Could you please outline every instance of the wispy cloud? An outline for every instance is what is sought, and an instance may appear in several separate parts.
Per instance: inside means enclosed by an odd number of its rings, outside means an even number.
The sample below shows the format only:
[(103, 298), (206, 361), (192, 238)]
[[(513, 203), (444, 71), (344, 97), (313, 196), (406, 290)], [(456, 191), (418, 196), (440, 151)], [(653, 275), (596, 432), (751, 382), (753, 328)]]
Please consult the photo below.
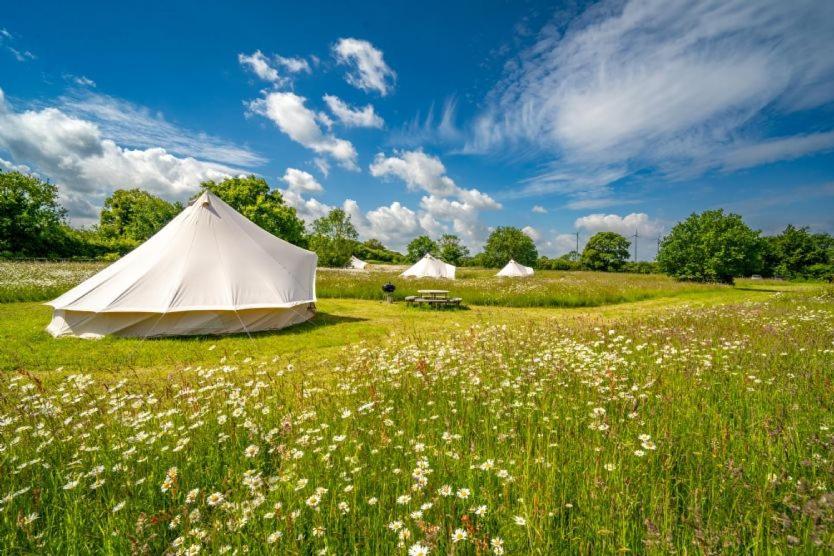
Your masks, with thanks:
[(338, 64), (345, 65), (352, 69), (345, 75), (346, 81), (352, 85), (365, 91), (377, 91), (381, 96), (385, 96), (392, 92), (396, 79), (396, 72), (388, 66), (384, 59), (383, 52), (367, 41), (354, 38), (341, 38), (333, 47), (333, 53)]
[(140, 148), (161, 147), (172, 153), (231, 165), (248, 167), (262, 165), (268, 161), (265, 157), (247, 148), (202, 132), (189, 130), (167, 121), (162, 115), (153, 113), (150, 109), (115, 97), (83, 90), (74, 90), (59, 99), (59, 105), (65, 113), (94, 122), (101, 131), (102, 135), (126, 146)]
[(489, 94), (484, 112), (475, 120), (467, 147), (468, 152), (523, 151), (550, 160), (552, 170), (523, 185), (520, 196), (557, 193), (573, 196), (590, 192), (595, 196), (612, 182), (647, 168), (672, 177), (718, 170), (729, 170), (789, 159), (832, 148), (831, 129), (812, 134), (773, 138), (759, 125), (766, 117), (769, 121), (834, 102), (834, 57), (823, 54), (834, 50), (834, 2), (795, 1), (690, 0), (633, 0), (597, 4), (566, 24), (557, 20), (543, 29), (534, 44), (511, 63), (504, 79)]

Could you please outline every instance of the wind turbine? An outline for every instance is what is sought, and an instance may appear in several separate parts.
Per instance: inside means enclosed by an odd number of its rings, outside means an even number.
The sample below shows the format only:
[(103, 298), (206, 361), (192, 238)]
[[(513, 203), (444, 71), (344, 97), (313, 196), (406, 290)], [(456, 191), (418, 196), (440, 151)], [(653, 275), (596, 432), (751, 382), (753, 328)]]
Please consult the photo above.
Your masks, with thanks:
[(634, 262), (638, 261), (637, 260), (637, 240), (640, 236), (638, 235), (638, 231), (639, 230), (635, 229), (635, 233), (630, 237), (634, 238)]

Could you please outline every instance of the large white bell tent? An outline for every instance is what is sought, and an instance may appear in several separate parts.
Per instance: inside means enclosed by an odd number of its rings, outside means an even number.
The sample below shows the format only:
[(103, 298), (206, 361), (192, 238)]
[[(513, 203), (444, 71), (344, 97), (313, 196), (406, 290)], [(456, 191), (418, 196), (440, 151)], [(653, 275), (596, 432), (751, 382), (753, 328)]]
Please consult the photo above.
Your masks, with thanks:
[(348, 265), (349, 268), (357, 270), (361, 270), (365, 269), (368, 265), (368, 263), (352, 255)]
[(455, 279), (456, 267), (440, 260), (427, 253), (423, 258), (401, 274), (404, 277), (419, 277), (442, 278)]
[(283, 241), (257, 226), (207, 190), (160, 231), (137, 248), (94, 276), (47, 304), (54, 308), (53, 318), (47, 329), (53, 336), (78, 336), (84, 338), (98, 338), (109, 334), (132, 337), (171, 336), (233, 333), (278, 329), (308, 320), (314, 315), (316, 254)]
[(532, 276), (534, 272), (533, 268), (522, 265), (511, 259), (496, 275), (499, 277), (519, 277)]

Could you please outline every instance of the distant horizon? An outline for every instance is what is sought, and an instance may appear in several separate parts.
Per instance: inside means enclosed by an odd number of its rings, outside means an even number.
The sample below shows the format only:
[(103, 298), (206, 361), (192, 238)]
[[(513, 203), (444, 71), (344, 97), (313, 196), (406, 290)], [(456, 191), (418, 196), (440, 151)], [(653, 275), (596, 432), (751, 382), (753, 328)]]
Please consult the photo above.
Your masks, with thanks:
[(834, 234), (834, 3), (806, 2), (601, 2), (564, 5), (540, 2), (338, 6), (310, 3), (279, 8), (265, 3), (241, 8), (196, 4), (124, 6), (117, 12), (93, 1), (81, 6), (47, 2), (36, 13), (23, 5), (8, 5), (0, 21), (0, 169), (30, 172), (56, 183), (74, 226), (94, 224), (105, 197), (117, 189), (141, 188), (172, 201), (186, 201), (204, 180), (249, 173), (265, 178), (308, 223), (335, 207), (345, 208), (363, 240), (375, 238), (399, 252), (416, 235), (456, 234), (472, 249), (481, 248), (490, 230), (500, 225), (522, 228), (535, 242), (540, 254), (556, 258), (599, 231), (616, 231), (632, 241), (636, 229), (638, 260), (653, 260), (658, 239), (689, 214), (717, 208), (740, 214), (751, 227), (772, 236), (789, 224)]

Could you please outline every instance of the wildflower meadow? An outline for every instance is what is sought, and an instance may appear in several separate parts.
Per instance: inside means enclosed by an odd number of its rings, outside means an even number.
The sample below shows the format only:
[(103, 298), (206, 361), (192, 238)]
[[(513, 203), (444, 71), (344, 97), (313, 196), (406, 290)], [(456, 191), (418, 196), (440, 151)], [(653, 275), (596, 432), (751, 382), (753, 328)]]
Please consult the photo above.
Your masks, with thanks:
[[(0, 541), (5, 553), (222, 554), (495, 554), (731, 552), (834, 551), (834, 418), (831, 379), (834, 368), (834, 291), (822, 285), (777, 291), (722, 288), (712, 301), (699, 303), (697, 295), (674, 303), (624, 304), (611, 311), (586, 309), (571, 314), (508, 308), (443, 312), (445, 332), (386, 324), (382, 335), (347, 339), (342, 345), (293, 351), (263, 347), (290, 331), (251, 338), (197, 338), (187, 345), (201, 352), (199, 364), (173, 365), (153, 339), (133, 344), (158, 363), (104, 372), (106, 351), (98, 367), (6, 368), (0, 376)], [(433, 318), (423, 310), (355, 300), (372, 323), (378, 307)], [(49, 320), (38, 304), (5, 304), (0, 310), (18, 306)], [(43, 342), (97, 347), (98, 342), (47, 339)], [(340, 306), (324, 300), (320, 307), (337, 313)]]

